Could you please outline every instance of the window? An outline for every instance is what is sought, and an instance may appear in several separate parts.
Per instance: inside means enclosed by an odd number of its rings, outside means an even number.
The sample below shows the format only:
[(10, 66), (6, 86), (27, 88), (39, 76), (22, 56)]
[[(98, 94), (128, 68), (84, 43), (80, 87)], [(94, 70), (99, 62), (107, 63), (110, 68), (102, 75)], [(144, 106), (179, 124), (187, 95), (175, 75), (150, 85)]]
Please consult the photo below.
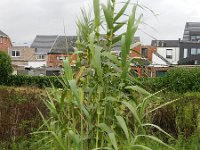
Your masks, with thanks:
[(191, 55), (196, 55), (197, 53), (197, 49), (195, 48), (191, 48)]
[(166, 58), (171, 59), (172, 59), (172, 49), (166, 49)]
[(141, 52), (141, 56), (145, 58), (148, 58), (148, 49), (146, 48), (142, 48)]
[(39, 55), (36, 55), (36, 59), (39, 60), (44, 60), (45, 59), (45, 55), (41, 55), (43, 54)]
[(196, 66), (198, 64), (198, 60), (195, 60), (194, 63)]
[(197, 54), (200, 54), (200, 48), (197, 49)]
[(188, 49), (186, 48), (184, 48), (184, 54), (183, 58), (186, 58), (188, 54)]
[(191, 41), (196, 41), (196, 36), (191, 36)]
[(12, 53), (12, 57), (20, 57), (20, 51), (13, 50)]
[(193, 36), (189, 37), (191, 38), (191, 41), (199, 41), (200, 40), (200, 36), (198, 35)]
[(64, 60), (66, 58), (63, 56), (57, 56), (57, 60)]

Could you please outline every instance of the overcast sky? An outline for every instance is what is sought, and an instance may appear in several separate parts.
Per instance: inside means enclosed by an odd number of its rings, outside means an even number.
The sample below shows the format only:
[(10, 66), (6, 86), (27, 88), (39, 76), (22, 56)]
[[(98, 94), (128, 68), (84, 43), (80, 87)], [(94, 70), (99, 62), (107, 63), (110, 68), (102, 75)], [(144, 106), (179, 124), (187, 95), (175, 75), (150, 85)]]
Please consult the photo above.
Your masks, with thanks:
[[(31, 43), (37, 34), (42, 35), (64, 35), (64, 23), (67, 36), (68, 35), (76, 35), (76, 25), (75, 21), (80, 14), (80, 8), (83, 7), (87, 8), (92, 5), (92, 0), (1, 0), (0, 7), (0, 29), (4, 32), (9, 35), (12, 41), (21, 44), (26, 42)], [(144, 26), (143, 24), (140, 28), (141, 31), (137, 32), (137, 34), (141, 39), (144, 43), (149, 44), (152, 39), (144, 33), (146, 33), (157, 39), (175, 39), (182, 38), (183, 31), (185, 26), (185, 22), (191, 21), (192, 22), (196, 22), (200, 21), (200, 5), (199, 0), (139, 0), (139, 3), (146, 6), (152, 10), (157, 14), (156, 17), (150, 12), (146, 11), (144, 13), (144, 22), (149, 25)], [(107, 0), (103, 0), (100, 2), (104, 2)]]

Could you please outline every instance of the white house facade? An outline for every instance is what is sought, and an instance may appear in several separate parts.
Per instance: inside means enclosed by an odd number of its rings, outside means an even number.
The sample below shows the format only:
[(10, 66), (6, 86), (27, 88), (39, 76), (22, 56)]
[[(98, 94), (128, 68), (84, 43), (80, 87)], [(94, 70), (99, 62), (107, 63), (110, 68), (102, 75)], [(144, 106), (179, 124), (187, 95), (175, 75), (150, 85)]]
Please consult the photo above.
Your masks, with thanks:
[[(157, 49), (157, 53), (165, 59), (171, 64), (173, 65), (177, 65), (179, 60), (180, 55), (179, 40), (153, 40), (152, 42), (152, 46), (155, 46)], [(156, 63), (155, 61), (154, 63)]]

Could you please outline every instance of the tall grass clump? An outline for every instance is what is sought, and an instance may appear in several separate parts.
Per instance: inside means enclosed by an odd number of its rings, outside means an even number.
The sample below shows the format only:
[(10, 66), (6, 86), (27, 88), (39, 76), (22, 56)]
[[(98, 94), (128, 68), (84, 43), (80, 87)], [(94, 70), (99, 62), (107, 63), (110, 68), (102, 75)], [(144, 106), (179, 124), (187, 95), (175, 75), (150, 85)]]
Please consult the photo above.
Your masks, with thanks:
[[(115, 9), (117, 3), (113, 0), (108, 0), (106, 5), (100, 4), (100, 0), (93, 0), (93, 5), (94, 19), (91, 19), (90, 14), (82, 9), (82, 17), (78, 19), (77, 23), (78, 29), (78, 39), (76, 43), (75, 52), (78, 56), (75, 72), (70, 66), (70, 57), (64, 61), (64, 66), (65, 72), (63, 77), (60, 81), (63, 87), (62, 89), (57, 89), (53, 87), (52, 90), (47, 92), (49, 99), (44, 101), (50, 112), (48, 119), (43, 117), (44, 124), (35, 134), (39, 140), (33, 145), (38, 145), (40, 149), (51, 149), (68, 150), (75, 149), (79, 150), (118, 149), (144, 149), (149, 150), (152, 148), (148, 146), (148, 141), (154, 142), (170, 149), (172, 148), (154, 135), (150, 133), (150, 128), (155, 128), (170, 138), (172, 137), (156, 125), (146, 122), (147, 115), (158, 108), (151, 110), (147, 109), (150, 99), (153, 95), (136, 85), (137, 80), (129, 73), (131, 59), (129, 59), (129, 52), (137, 43), (131, 46), (134, 35), (137, 30), (139, 25), (142, 21), (142, 15), (136, 16), (137, 4), (132, 5), (129, 1), (120, 4), (122, 7), (117, 13)], [(117, 42), (121, 42), (121, 59), (111, 53)], [(117, 36), (117, 32), (122, 28), (126, 28), (126, 31)], [(127, 15), (127, 7), (133, 6), (130, 15)], [(99, 32), (103, 30), (107, 33), (102, 36)], [(142, 99), (138, 98), (138, 94), (146, 98)], [(127, 20), (120, 21), (122, 16)]]

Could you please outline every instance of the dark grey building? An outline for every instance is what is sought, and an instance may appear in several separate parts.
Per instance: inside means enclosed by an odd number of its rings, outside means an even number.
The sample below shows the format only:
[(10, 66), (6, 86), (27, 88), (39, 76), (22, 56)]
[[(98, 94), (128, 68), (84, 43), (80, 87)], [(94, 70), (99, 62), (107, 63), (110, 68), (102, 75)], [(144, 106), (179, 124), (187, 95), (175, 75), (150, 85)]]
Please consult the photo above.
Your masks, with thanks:
[(74, 52), (75, 43), (77, 39), (77, 36), (58, 36), (51, 48), (49, 52), (47, 53), (50, 54), (66, 54)]
[(185, 26), (184, 35), (183, 33), (183, 38), (184, 39), (180, 40), (180, 58), (178, 64), (183, 65), (200, 65), (200, 22), (187, 22)]

